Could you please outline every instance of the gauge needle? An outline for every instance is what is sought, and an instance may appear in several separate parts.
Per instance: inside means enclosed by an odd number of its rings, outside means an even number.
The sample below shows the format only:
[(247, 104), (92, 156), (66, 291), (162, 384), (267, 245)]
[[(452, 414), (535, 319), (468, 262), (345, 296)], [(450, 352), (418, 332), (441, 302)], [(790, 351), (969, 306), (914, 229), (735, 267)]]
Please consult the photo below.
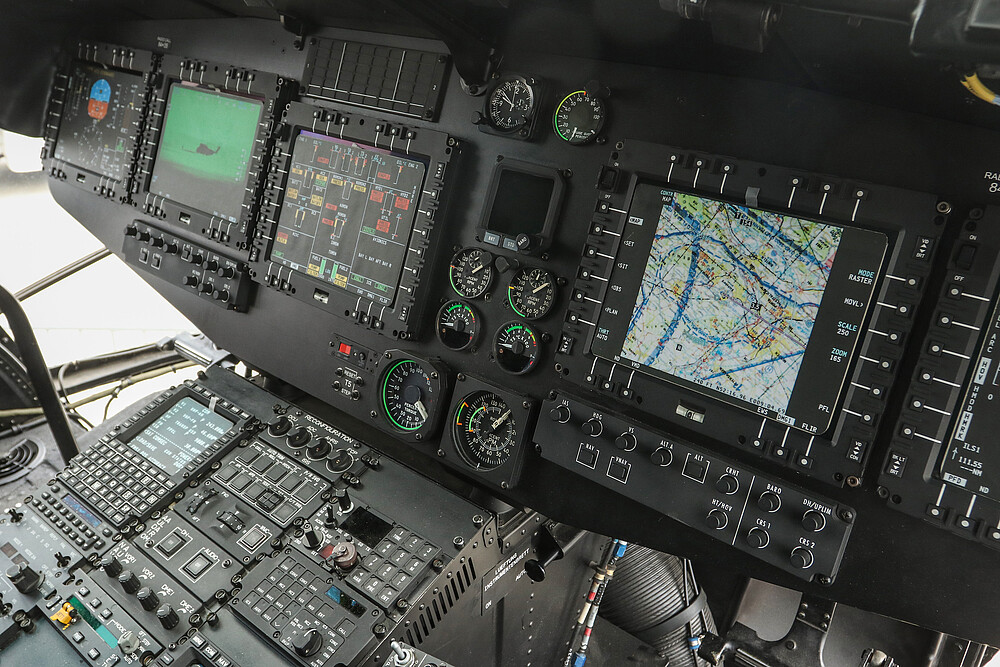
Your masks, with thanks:
[(477, 273), (483, 269), (485, 265), (481, 264), (477, 267), (478, 268), (473, 269), (472, 273), (473, 275)]
[(425, 420), (428, 418), (428, 413), (422, 401), (418, 400), (415, 404), (415, 406), (422, 419)]
[(550, 285), (550, 282), (547, 282), (540, 285), (532, 290), (532, 294), (538, 293), (540, 291), (544, 289)]
[(514, 102), (503, 92), (501, 92), (501, 96), (510, 104), (512, 110), (514, 107)]
[(492, 427), (494, 430), (500, 426), (509, 416), (511, 414), (511, 410), (509, 409), (495, 421), (493, 422)]

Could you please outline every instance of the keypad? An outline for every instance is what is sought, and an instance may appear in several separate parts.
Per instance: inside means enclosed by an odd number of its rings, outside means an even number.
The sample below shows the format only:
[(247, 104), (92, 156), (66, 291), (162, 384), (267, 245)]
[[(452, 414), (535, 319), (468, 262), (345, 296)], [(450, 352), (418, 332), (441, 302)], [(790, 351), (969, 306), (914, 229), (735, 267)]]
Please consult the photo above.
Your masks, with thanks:
[(384, 609), (389, 609), (412, 581), (428, 567), (429, 561), (439, 553), (440, 549), (432, 545), (423, 538), (401, 526), (396, 526), (373, 550), (357, 540), (353, 540), (359, 554), (359, 562), (346, 578), (356, 589), (361, 590)]
[(82, 518), (58, 497), (46, 491), (32, 500), (32, 504), (38, 513), (45, 517), (53, 526), (59, 530), (74, 544), (82, 550), (101, 549), (107, 544), (107, 539), (113, 535), (113, 531), (108, 527), (93, 526)]
[[(173, 477), (127, 445), (114, 434), (105, 435), (92, 447), (72, 460), (67, 468), (56, 476), (95, 509), (115, 527), (120, 528), (133, 518), (144, 520), (173, 493), (176, 486), (188, 477), (196, 474), (231, 443), (236, 436), (238, 428), (234, 427), (192, 460)], [(158, 397), (135, 414), (123, 421), (117, 434), (126, 439), (133, 431), (140, 430), (153, 420), (149, 416), (166, 403), (173, 404), (179, 392), (172, 392)], [(222, 400), (222, 407), (228, 410), (233, 420), (248, 419), (251, 415)], [(206, 389), (189, 382), (185, 387), (195, 394), (211, 399), (218, 398)]]

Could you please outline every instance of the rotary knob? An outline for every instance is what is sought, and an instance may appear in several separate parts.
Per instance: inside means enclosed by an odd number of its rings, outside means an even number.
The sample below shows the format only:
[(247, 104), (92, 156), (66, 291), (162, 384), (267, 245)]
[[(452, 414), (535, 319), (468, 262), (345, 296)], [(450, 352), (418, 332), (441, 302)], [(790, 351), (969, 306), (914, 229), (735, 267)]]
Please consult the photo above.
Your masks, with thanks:
[(342, 473), (348, 470), (354, 463), (354, 457), (350, 452), (344, 449), (340, 449), (332, 453), (328, 459), (326, 464), (328, 469), (332, 472), (337, 473)]
[(615, 446), (619, 449), (625, 451), (631, 451), (635, 449), (637, 445), (637, 436), (632, 432), (624, 432), (615, 439)]
[(747, 544), (753, 548), (760, 549), (764, 548), (768, 545), (770, 538), (767, 531), (758, 527), (753, 527), (748, 533), (746, 537)]
[(124, 232), (127, 237), (133, 237), (138, 234), (138, 230), (135, 224), (131, 223), (125, 227)]
[(812, 551), (806, 548), (800, 546), (793, 549), (790, 556), (790, 562), (792, 566), (801, 569), (808, 569), (814, 563), (814, 557)]
[(100, 563), (101, 566), (104, 570), (106, 575), (110, 577), (117, 577), (122, 572), (123, 567), (120, 561), (114, 555), (110, 555), (103, 558)]
[(309, 629), (304, 632), (296, 632), (291, 639), (291, 644), (296, 654), (302, 657), (309, 657), (317, 653), (322, 646), (323, 642), (322, 637), (316, 629)]
[(139, 232), (137, 236), (139, 240), (144, 243), (150, 240), (151, 236), (150, 232), (148, 230), (144, 230)]
[(303, 540), (307, 547), (314, 550), (321, 546), (323, 535), (313, 528), (304, 533)]
[(206, 261), (205, 266), (206, 270), (211, 271), (215, 271), (219, 268), (219, 264), (218, 260), (213, 258)]
[(603, 431), (603, 424), (601, 420), (595, 418), (591, 418), (581, 425), (581, 430), (587, 435), (591, 437), (598, 437)]
[(820, 532), (825, 528), (827, 520), (824, 514), (815, 510), (807, 510), (802, 517), (802, 524), (804, 528), (812, 532)]
[(304, 427), (299, 427), (287, 435), (287, 443), (292, 447), (301, 447), (307, 444), (310, 440), (312, 436), (310, 432)]
[(164, 628), (169, 630), (177, 626), (180, 618), (170, 604), (164, 604), (156, 610), (156, 615), (161, 624)]
[(781, 501), (779, 496), (773, 492), (767, 491), (762, 493), (757, 502), (759, 508), (770, 513), (776, 512), (781, 507)]
[(567, 423), (571, 417), (571, 411), (569, 407), (565, 405), (558, 405), (550, 410), (549, 415), (551, 420), (560, 423)]
[(28, 594), (38, 588), (42, 582), (42, 576), (34, 571), (29, 565), (22, 563), (12, 565), (7, 569), (5, 573), (7, 577), (19, 592), (23, 594)]
[(718, 491), (727, 495), (731, 495), (737, 492), (739, 485), (737, 478), (729, 474), (725, 474), (720, 477), (715, 486)]
[(138, 600), (145, 611), (152, 611), (159, 606), (159, 598), (154, 590), (147, 586), (140, 589), (136, 595), (137, 600)]
[(192, 287), (197, 286), (198, 282), (199, 282), (197, 276), (191, 275), (186, 275), (182, 283), (186, 286)]
[(219, 268), (217, 274), (218, 275), (223, 278), (232, 278), (235, 276), (236, 272), (235, 268), (231, 266), (224, 266)]
[(308, 458), (315, 461), (324, 459), (328, 456), (332, 449), (331, 441), (326, 437), (322, 437), (315, 442), (306, 452)]
[(129, 594), (134, 594), (140, 589), (140, 583), (136, 575), (130, 570), (125, 570), (118, 575), (118, 580), (125, 592)]
[(659, 447), (653, 451), (650, 457), (651, 460), (655, 465), (663, 467), (669, 466), (672, 462), (673, 456), (671, 449), (664, 447)]
[(728, 516), (722, 509), (715, 508), (709, 512), (706, 518), (706, 525), (711, 528), (717, 530), (723, 530), (728, 524)]
[(332, 557), (336, 565), (340, 568), (346, 570), (351, 568), (358, 562), (358, 553), (355, 544), (347, 542), (341, 542), (333, 546)]
[(287, 417), (282, 415), (280, 416), (268, 425), (268, 433), (272, 436), (282, 436), (290, 430), (292, 423)]
[(213, 298), (218, 301), (225, 303), (230, 300), (230, 290), (223, 288), (221, 289), (217, 289), (213, 291)]

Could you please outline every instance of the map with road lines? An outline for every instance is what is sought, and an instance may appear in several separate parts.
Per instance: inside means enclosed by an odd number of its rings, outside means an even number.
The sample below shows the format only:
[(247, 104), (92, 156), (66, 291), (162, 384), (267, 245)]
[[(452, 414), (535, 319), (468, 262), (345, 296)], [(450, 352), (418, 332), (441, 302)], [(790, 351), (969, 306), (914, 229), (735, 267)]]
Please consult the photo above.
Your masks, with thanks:
[(842, 235), (842, 228), (665, 190), (653, 243), (621, 351), (622, 358), (770, 410), (786, 411)]

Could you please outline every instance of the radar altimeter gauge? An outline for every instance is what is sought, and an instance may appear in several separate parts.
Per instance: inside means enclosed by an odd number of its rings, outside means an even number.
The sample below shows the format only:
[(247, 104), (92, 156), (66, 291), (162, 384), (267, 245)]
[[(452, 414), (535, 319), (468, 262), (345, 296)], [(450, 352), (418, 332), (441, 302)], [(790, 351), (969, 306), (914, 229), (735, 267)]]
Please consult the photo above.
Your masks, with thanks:
[(540, 268), (525, 267), (519, 270), (513, 277), (508, 287), (508, 303), (517, 315), (529, 320), (537, 320), (548, 314), (554, 304), (556, 293), (556, 278), (550, 271)]
[(472, 346), (479, 334), (479, 320), (474, 309), (469, 305), (461, 301), (456, 300), (445, 303), (438, 312), (436, 329), (439, 340), (447, 347), (453, 350), (463, 350)]
[(499, 328), (494, 337), (493, 346), (494, 358), (501, 369), (508, 373), (519, 375), (527, 373), (534, 368), (540, 357), (540, 346), (537, 334), (526, 324), (516, 321), (510, 321)]
[(606, 119), (606, 102), (599, 93), (598, 86), (588, 85), (587, 89), (578, 90), (570, 93), (557, 105), (553, 117), (553, 128), (557, 136), (571, 145), (582, 145), (594, 140), (602, 129)]
[(444, 374), (431, 363), (407, 357), (401, 351), (391, 351), (386, 353), (386, 369), (382, 376), (380, 384), (380, 402), (383, 415), (395, 431), (413, 435), (418, 439), (423, 432), (432, 430), (435, 423), (440, 401), (444, 392)]
[(510, 457), (518, 440), (518, 422), (520, 415), (514, 413), (514, 409), (500, 396), (495, 393), (487, 391), (478, 391), (466, 396), (457, 406), (453, 428), (453, 435), (457, 450), (464, 462), (477, 471), (493, 470), (504, 464)]
[(489, 288), (494, 278), (493, 255), (487, 251), (479, 248), (469, 247), (459, 251), (453, 256), (449, 268), (449, 278), (454, 291), (462, 297), (470, 299), (482, 296)]

